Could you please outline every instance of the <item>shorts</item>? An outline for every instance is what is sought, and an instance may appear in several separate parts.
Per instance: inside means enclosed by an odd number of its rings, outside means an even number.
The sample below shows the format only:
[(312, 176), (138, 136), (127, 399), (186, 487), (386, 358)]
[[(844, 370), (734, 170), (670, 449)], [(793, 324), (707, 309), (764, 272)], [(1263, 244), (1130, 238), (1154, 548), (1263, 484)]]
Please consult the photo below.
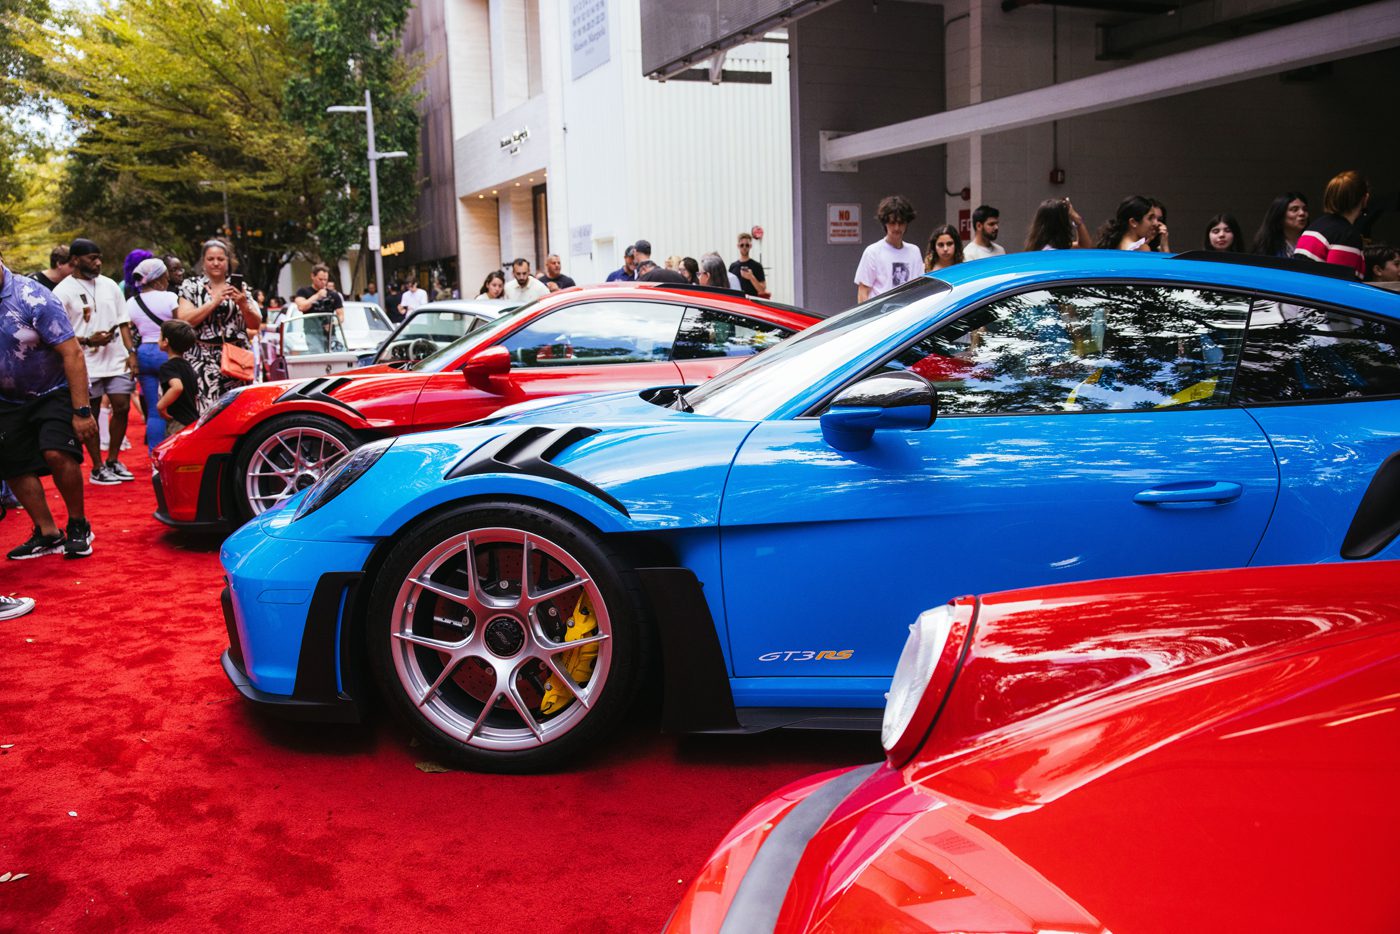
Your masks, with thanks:
[(95, 408), (97, 404), (104, 395), (117, 394), (132, 395), (135, 391), (135, 379), (130, 375), (123, 374), (116, 376), (95, 378), (90, 381), (89, 394)]
[(49, 471), (42, 452), (48, 450), (62, 451), (81, 463), (84, 454), (73, 429), (73, 412), (69, 390), (65, 387), (32, 400), (17, 404), (0, 400), (0, 479), (29, 475), (47, 475)]

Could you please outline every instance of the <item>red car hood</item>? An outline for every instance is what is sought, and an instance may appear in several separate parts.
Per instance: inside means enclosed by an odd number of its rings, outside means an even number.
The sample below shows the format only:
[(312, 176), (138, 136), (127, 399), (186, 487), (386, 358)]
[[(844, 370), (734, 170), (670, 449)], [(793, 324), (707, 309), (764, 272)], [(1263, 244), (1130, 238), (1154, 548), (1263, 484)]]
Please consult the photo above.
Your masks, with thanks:
[[(1400, 908), (1394, 840), (1400, 829), (1400, 615), (1393, 564), (1329, 566), (1327, 598), (1304, 584), (1314, 569), (1275, 569), (1184, 576), (1217, 606), (1214, 623), (1149, 586), (1156, 612), (1136, 620), (1137, 641), (1087, 638), (1073, 623), (1115, 587), (1091, 584), (1016, 593), (987, 601), (966, 664), (947, 700), (948, 712), (910, 766), (801, 784), (760, 803), (716, 852), (671, 921), (674, 931), (730, 930), (763, 931), (1096, 931), (1393, 930)], [(790, 855), (787, 873), (773, 873), (774, 853)], [(828, 800), (802, 821), (802, 810), (825, 793)], [(1011, 717), (1007, 703), (1027, 705), (1024, 720)], [(1114, 617), (1133, 614), (1131, 600)]]

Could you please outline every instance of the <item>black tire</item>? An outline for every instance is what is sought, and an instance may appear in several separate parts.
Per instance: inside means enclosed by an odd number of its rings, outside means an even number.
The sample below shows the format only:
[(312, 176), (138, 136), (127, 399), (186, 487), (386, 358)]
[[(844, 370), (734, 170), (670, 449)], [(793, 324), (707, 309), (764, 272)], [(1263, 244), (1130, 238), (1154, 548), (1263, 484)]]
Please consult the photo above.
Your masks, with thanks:
[[(440, 761), (479, 772), (526, 773), (547, 770), (581, 758), (614, 728), (634, 697), (647, 647), (634, 572), (608, 544), (574, 519), (528, 503), (489, 502), (462, 506), (407, 532), (390, 550), (372, 591), (366, 633), (370, 665), (386, 702)], [(572, 626), (576, 640), (565, 641)]]
[[(266, 511), (278, 501), (310, 485), (346, 453), (364, 443), (353, 430), (332, 418), (318, 414), (299, 413), (279, 416), (265, 422), (252, 432), (238, 448), (229, 482), (230, 503), (240, 522), (246, 521)], [(302, 462), (293, 456), (294, 449), (306, 457)], [(285, 472), (285, 477), (274, 473), (279, 467)], [(257, 471), (256, 476), (250, 477), (250, 471)]]

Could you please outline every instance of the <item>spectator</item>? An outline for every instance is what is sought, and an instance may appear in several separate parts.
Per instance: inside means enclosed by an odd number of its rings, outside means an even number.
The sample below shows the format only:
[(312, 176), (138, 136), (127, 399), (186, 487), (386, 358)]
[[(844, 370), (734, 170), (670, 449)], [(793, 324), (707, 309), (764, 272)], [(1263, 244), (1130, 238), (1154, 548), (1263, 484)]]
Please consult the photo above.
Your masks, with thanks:
[(647, 274), (659, 268), (655, 262), (649, 259), (640, 260), (636, 265), (637, 280), (642, 281)]
[(170, 291), (177, 293), (182, 285), (185, 278), (185, 268), (183, 262), (176, 256), (168, 254), (162, 258), (166, 266), (167, 270)]
[(859, 263), (854, 280), (857, 287), (857, 302), (862, 303), (917, 276), (922, 267), (922, 258), (916, 246), (904, 242), (907, 227), (917, 217), (912, 204), (901, 195), (892, 195), (882, 199), (877, 208), (877, 218), (884, 228), (885, 237), (866, 248)]
[(638, 266), (642, 263), (651, 259), (652, 251), (652, 247), (649, 241), (644, 239), (639, 239), (634, 245), (634, 257), (635, 261)]
[(339, 321), (344, 321), (344, 298), (334, 287), (329, 278), (329, 266), (323, 263), (312, 266), (310, 285), (297, 290), (291, 300), (301, 314), (334, 314)]
[(1150, 242), (1158, 235), (1162, 211), (1153, 205), (1152, 200), (1135, 194), (1122, 200), (1118, 206), (1114, 216), (1101, 226), (1095, 246), (1099, 248), (1146, 252), (1151, 250)]
[(664, 268), (674, 270), (679, 270), (680, 264), (683, 258), (678, 254), (674, 254), (667, 257), (664, 263)]
[(1293, 255), (1298, 238), (1306, 228), (1309, 218), (1308, 201), (1302, 193), (1290, 191), (1278, 195), (1270, 205), (1250, 247), (1250, 253), (1275, 257), (1289, 257)]
[(384, 309), (392, 321), (396, 323), (403, 321), (405, 317), (399, 307), (401, 299), (401, 291), (397, 281), (391, 280), (386, 290)]
[(1025, 246), (1026, 251), (1053, 250), (1091, 247), (1093, 242), (1085, 222), (1068, 198), (1050, 198), (1041, 202), (1028, 230)]
[[(0, 479), (8, 481), (34, 527), (30, 538), (7, 553), (9, 559), (26, 559), (59, 553), (74, 559), (92, 554), (92, 534), (84, 512), (81, 464), (83, 446), (99, 434), (89, 403), (86, 361), (61, 301), (31, 279), (14, 274), (0, 260), (0, 437)], [(58, 530), (38, 476), (51, 473), (68, 512), (66, 532)]]
[(649, 270), (639, 276), (639, 281), (673, 283), (683, 284), (687, 281), (679, 271), (663, 268), (649, 261)]
[(427, 293), (420, 288), (416, 279), (409, 280), (399, 299), (398, 308), (401, 314), (405, 317), (411, 314), (413, 310), (427, 302)]
[(247, 385), (249, 380), (241, 378), (235, 371), (225, 372), (222, 367), (225, 344), (230, 344), (251, 356), (247, 329), (260, 326), (262, 313), (236, 280), (229, 279), (236, 268), (236, 261), (228, 244), (220, 239), (211, 239), (202, 245), (200, 256), (200, 274), (183, 282), (179, 294), (177, 317), (191, 325), (196, 331), (197, 342), (185, 355), (198, 377), (200, 393), (198, 408), (202, 411), (216, 402), (225, 392)]
[(963, 259), (967, 261), (1005, 254), (1005, 249), (995, 242), (999, 235), (999, 209), (985, 204), (977, 207), (972, 213), (973, 237), (963, 248)]
[(172, 320), (162, 324), (158, 341), (159, 349), (169, 356), (159, 367), (159, 385), (161, 394), (155, 408), (164, 422), (167, 437), (178, 433), (198, 419), (200, 412), (198, 401), (200, 396), (198, 376), (183, 355), (196, 344), (196, 336), (193, 328), (184, 321)]
[(34, 609), (35, 603), (34, 598), (26, 597), (13, 597), (0, 595), (0, 621), (14, 619), (25, 615)]
[(360, 301), (375, 304), (379, 304), (379, 296), (377, 292), (377, 287), (375, 282), (369, 281), (360, 297)]
[(478, 300), (487, 300), (500, 299), (504, 297), (505, 283), (504, 274), (499, 270), (492, 270), (486, 277), (476, 298)]
[(682, 257), (679, 262), (677, 267), (677, 271), (681, 272), (685, 279), (692, 284), (699, 284), (699, 265), (696, 259), (689, 257)]
[(62, 302), (78, 343), (84, 350), (90, 400), (99, 405), (105, 395), (111, 407), (107, 459), (103, 460), (100, 437), (94, 436), (86, 446), (94, 461), (89, 480), (96, 485), (112, 485), (136, 478), (119, 460), (120, 446), (125, 435), (138, 365), (122, 290), (112, 279), (101, 275), (102, 255), (99, 246), (89, 239), (78, 238), (69, 246), (75, 272), (54, 288), (54, 296)]
[(636, 277), (636, 249), (634, 245), (630, 245), (624, 250), (623, 266), (606, 276), (605, 282), (622, 281), (633, 281)]
[(450, 299), (452, 295), (444, 280), (438, 277), (435, 281), (435, 286), (432, 297), (434, 301), (444, 301)]
[(1149, 251), (1156, 252), (1171, 252), (1169, 245), (1167, 223), (1166, 205), (1155, 198), (1148, 198), (1149, 204), (1157, 211), (1156, 226), (1156, 235), (1148, 242)]
[(1382, 244), (1375, 244), (1364, 249), (1363, 254), (1365, 273), (1365, 281), (1393, 283), (1400, 282), (1400, 249)]
[(160, 397), (159, 371), (167, 356), (159, 344), (164, 323), (174, 318), (178, 303), (177, 297), (168, 290), (168, 271), (163, 260), (152, 257), (141, 262), (133, 271), (132, 279), (137, 291), (127, 302), (127, 314), (140, 338), (137, 348), (140, 387), (146, 421), (146, 444), (150, 451), (166, 437), (165, 421), (156, 408)]
[(1324, 213), (1311, 223), (1298, 239), (1294, 253), (1312, 260), (1342, 265), (1350, 269), (1360, 278), (1364, 276), (1363, 243), (1361, 235), (1354, 224), (1366, 207), (1370, 194), (1368, 182), (1358, 172), (1349, 170), (1339, 174), (1329, 181), (1324, 193), (1323, 206)]
[(523, 258), (516, 258), (511, 263), (512, 280), (505, 283), (504, 296), (508, 299), (522, 304), (548, 295), (550, 290), (541, 282), (530, 274), (530, 262)]
[(57, 245), (50, 251), (50, 269), (37, 271), (30, 277), (50, 291), (72, 273), (72, 265), (68, 245)]
[(576, 282), (570, 277), (562, 273), (562, 263), (558, 254), (549, 254), (546, 259), (545, 274), (539, 278), (551, 292), (576, 286)]
[(711, 253), (703, 255), (698, 265), (697, 285), (718, 288), (728, 288), (728, 273), (724, 266), (722, 259), (716, 254)]
[(724, 276), (712, 277), (712, 286), (718, 288), (728, 288), (737, 292), (741, 291), (738, 276), (730, 272), (717, 252), (710, 252), (702, 255), (700, 262), (700, 269), (706, 269), (708, 259), (717, 261), (724, 270)]
[(924, 257), (924, 271), (940, 270), (964, 261), (964, 250), (962, 242), (955, 227), (945, 224), (934, 229), (928, 242), (928, 249)]
[(760, 262), (749, 257), (753, 242), (751, 234), (747, 232), (741, 232), (737, 239), (737, 247), (741, 257), (727, 268), (729, 273), (738, 277), (742, 291), (746, 294), (756, 296), (768, 294), (764, 269)]
[(124, 298), (129, 299), (135, 292), (132, 275), (137, 265), (146, 259), (152, 258), (154, 254), (147, 250), (141, 249), (134, 249), (128, 253), (123, 262), (121, 285)]
[(1222, 213), (1211, 218), (1206, 227), (1203, 249), (1207, 251), (1243, 253), (1243, 240), (1241, 228), (1232, 214)]

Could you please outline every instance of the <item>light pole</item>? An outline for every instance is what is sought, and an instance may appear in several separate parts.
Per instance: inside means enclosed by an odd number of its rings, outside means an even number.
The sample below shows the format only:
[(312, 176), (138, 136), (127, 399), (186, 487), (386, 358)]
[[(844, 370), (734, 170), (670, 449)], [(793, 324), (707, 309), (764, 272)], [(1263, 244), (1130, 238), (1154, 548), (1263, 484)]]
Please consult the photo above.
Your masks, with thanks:
[(363, 112), (366, 118), (367, 132), (367, 148), (370, 184), (371, 222), (367, 238), (369, 246), (374, 256), (378, 303), (384, 308), (384, 296), (387, 291), (383, 273), (378, 195), (377, 162), (382, 159), (403, 158), (408, 155), (405, 151), (377, 152), (376, 145), (371, 96), (370, 91), (365, 89), (365, 106), (332, 106), (327, 108), (327, 113)]
[(200, 180), (197, 184), (201, 187), (211, 187), (216, 184), (220, 184), (223, 204), (223, 213), (225, 236), (231, 236), (231, 226), (228, 206), (227, 189), (225, 183), (208, 180)]

